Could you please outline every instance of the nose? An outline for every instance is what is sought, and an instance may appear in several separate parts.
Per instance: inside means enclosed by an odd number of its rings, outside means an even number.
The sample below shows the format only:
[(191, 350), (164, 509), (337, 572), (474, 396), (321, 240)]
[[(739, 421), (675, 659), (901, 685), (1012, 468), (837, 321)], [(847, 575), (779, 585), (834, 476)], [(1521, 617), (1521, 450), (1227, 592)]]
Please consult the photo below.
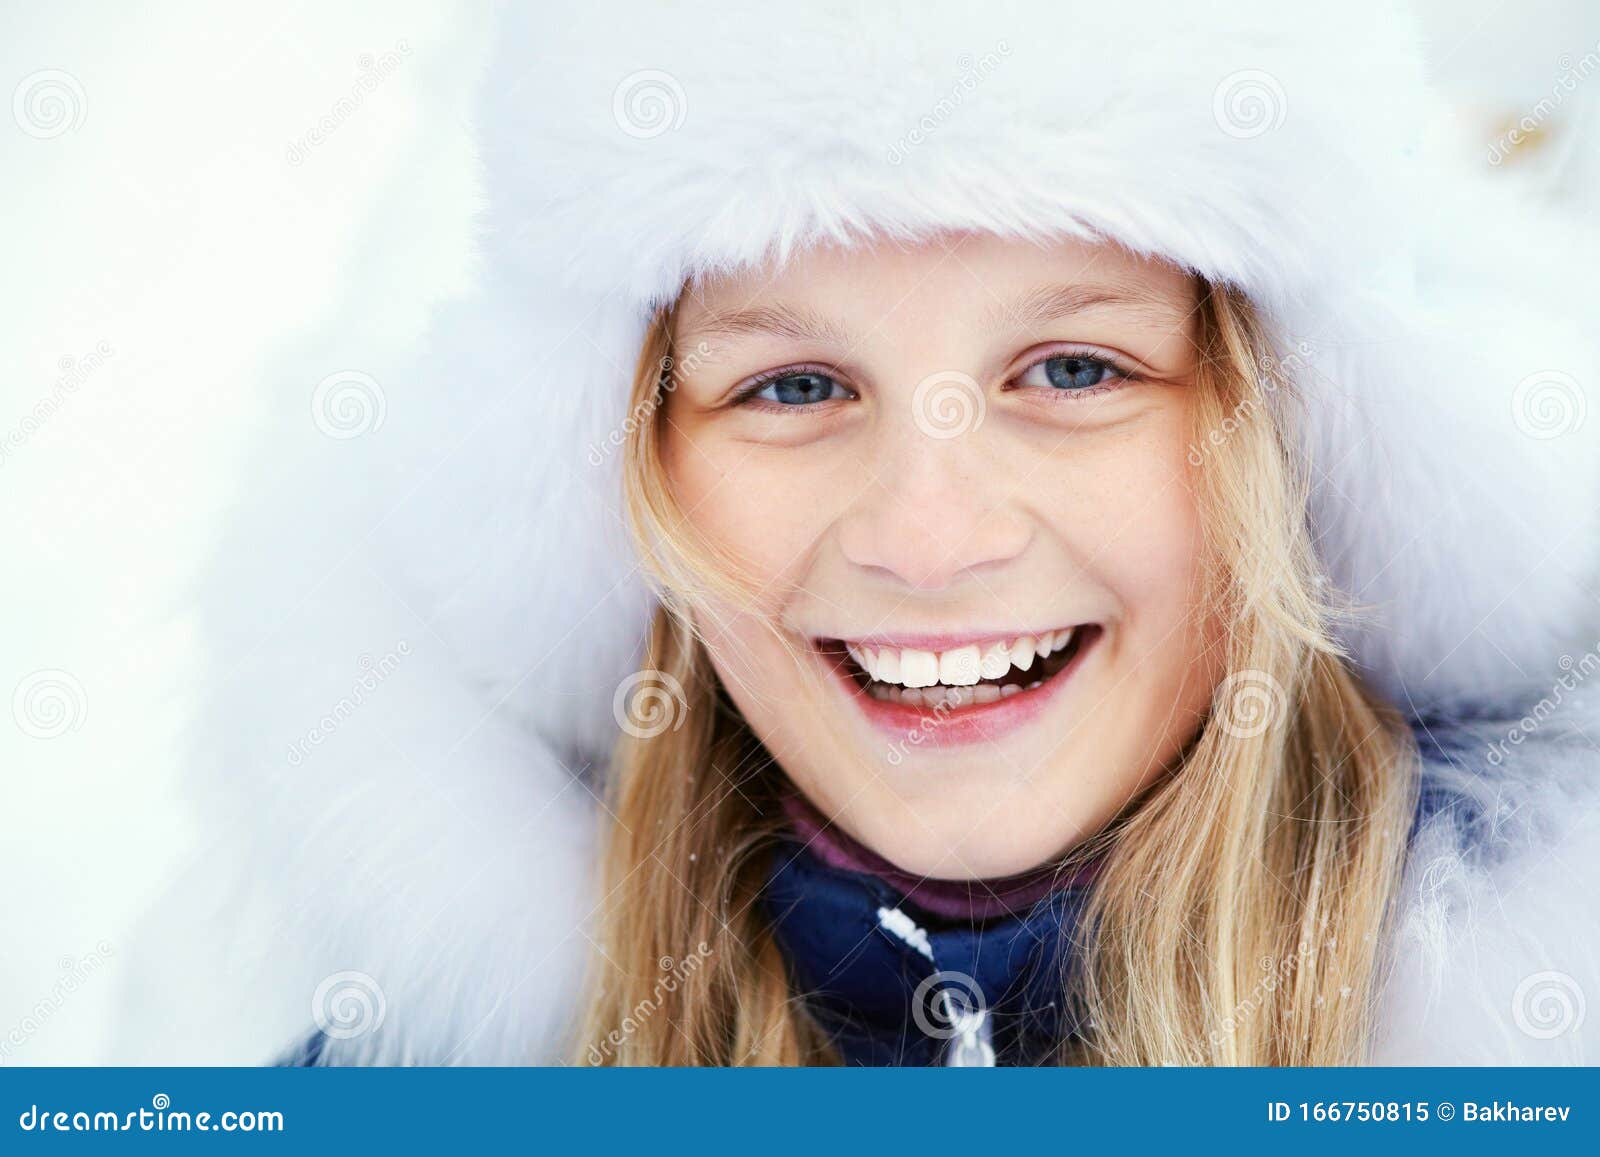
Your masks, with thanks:
[(942, 591), (987, 568), (994, 568), (1023, 554), (1035, 530), (1013, 490), (1016, 481), (979, 431), (941, 440), (913, 427), (893, 430), (880, 442), (859, 495), (836, 526), (841, 553), (852, 565), (887, 576), (909, 588), (925, 591)]

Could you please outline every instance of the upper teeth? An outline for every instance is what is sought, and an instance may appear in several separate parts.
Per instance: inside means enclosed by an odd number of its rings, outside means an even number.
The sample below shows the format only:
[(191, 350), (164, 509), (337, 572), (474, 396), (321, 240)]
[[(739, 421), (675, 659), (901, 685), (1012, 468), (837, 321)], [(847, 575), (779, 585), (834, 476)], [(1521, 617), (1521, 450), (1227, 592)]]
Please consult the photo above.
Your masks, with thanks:
[(1012, 666), (1024, 671), (1031, 667), (1035, 658), (1047, 656), (1065, 648), (1073, 637), (1074, 627), (1057, 631), (968, 645), (942, 652), (888, 646), (878, 647), (846, 644), (850, 655), (874, 681), (916, 688), (936, 685), (966, 686), (978, 683), (980, 679), (996, 679), (1006, 674)]

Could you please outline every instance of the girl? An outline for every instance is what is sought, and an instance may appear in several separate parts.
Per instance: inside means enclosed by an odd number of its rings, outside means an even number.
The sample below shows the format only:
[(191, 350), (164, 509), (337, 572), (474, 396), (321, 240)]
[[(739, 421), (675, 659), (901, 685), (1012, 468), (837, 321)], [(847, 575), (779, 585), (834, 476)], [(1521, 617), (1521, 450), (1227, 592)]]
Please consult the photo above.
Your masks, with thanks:
[[(1582, 1058), (1595, 941), (1592, 677), (1599, 667), (1592, 341), (1564, 325), (1573, 234), (1554, 246), (1418, 144), (1435, 115), (1405, 15), (1386, 5), (1314, 13), (1237, 0), (1218, 9), (1162, 4), (790, 5), (771, 16), (633, 6), (548, 19), (508, 10), (479, 128), (492, 209), (482, 293), (444, 316), (409, 419), (391, 394), (385, 433), (411, 452), (378, 486), (383, 581), (430, 637), (325, 749), (263, 788), (266, 841), (281, 848), (283, 799), (314, 783), (342, 865), (299, 835), (273, 888), (281, 986), (250, 983), (301, 1063), (566, 1061), (590, 1064), (1310, 1064)], [(363, 746), (370, 719), (399, 728)]]

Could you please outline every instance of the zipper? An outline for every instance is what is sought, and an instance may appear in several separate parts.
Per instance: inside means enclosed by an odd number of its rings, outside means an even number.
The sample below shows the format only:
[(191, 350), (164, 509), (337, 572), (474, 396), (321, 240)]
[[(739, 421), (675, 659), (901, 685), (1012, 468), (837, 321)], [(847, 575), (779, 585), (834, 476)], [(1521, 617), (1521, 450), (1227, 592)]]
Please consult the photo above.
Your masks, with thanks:
[(942, 1063), (946, 1067), (996, 1067), (991, 1014), (978, 982), (967, 974), (939, 969), (927, 932), (899, 907), (881, 906), (877, 912), (880, 927), (923, 957), (935, 968), (917, 987), (912, 998), (912, 1017), (919, 1029), (932, 1038), (946, 1041)]
[(969, 1004), (963, 988), (955, 984), (946, 984), (938, 991), (943, 1003), (944, 1016), (951, 1026), (952, 1035), (944, 1055), (944, 1066), (949, 1067), (996, 1067), (996, 1056), (993, 1044), (990, 1012), (980, 999), (974, 1003)]

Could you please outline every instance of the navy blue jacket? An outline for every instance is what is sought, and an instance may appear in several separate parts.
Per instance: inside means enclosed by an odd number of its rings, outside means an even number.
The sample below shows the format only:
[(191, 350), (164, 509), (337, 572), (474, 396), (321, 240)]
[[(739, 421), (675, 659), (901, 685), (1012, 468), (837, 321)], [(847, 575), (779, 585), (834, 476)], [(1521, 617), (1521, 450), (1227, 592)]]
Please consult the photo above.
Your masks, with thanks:
[[(1079, 1010), (1059, 1007), (1072, 963), (1086, 887), (1059, 889), (1026, 912), (979, 922), (950, 920), (922, 910), (877, 876), (832, 867), (795, 839), (781, 844), (771, 859), (764, 901), (796, 986), (848, 1065), (1034, 1064), (1050, 1064), (1055, 1045), (1070, 1038), (1079, 1023)], [(1435, 813), (1451, 807), (1463, 828), (1474, 822), (1470, 804), (1424, 774), (1412, 835)], [(968, 1013), (982, 1016), (976, 1032), (993, 1051), (992, 1058), (973, 1056), (971, 1036), (939, 1016), (940, 990), (946, 988)], [(1424, 763), (1449, 761), (1451, 753), (1433, 732), (1418, 728)]]

